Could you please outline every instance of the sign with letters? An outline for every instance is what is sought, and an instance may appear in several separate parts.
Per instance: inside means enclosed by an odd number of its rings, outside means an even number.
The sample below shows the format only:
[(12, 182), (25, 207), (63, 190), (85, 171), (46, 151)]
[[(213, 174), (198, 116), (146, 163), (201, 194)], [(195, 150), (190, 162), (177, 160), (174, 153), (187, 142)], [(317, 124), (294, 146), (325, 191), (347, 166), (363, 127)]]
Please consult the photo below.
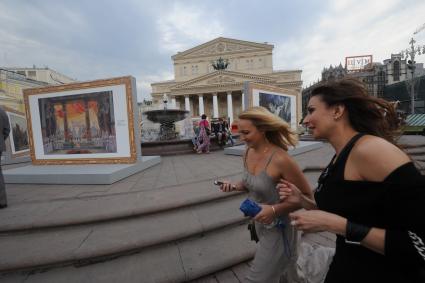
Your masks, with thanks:
[(371, 69), (372, 67), (373, 58), (372, 55), (364, 55), (360, 56), (354, 56), (346, 57), (346, 68), (347, 72), (356, 72)]

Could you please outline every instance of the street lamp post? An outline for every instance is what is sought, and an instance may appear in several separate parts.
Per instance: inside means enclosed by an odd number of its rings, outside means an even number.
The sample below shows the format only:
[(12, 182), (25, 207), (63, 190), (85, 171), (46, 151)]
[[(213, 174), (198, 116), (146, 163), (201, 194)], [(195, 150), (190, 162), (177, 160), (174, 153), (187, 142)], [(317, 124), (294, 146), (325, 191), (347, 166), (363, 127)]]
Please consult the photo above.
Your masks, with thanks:
[(410, 87), (411, 105), (411, 114), (415, 114), (415, 104), (414, 83), (414, 78), (416, 66), (415, 58), (416, 54), (421, 55), (421, 50), (423, 54), (424, 52), (425, 54), (425, 46), (415, 46), (413, 45), (417, 42), (412, 37), (409, 43), (410, 45), (410, 49), (406, 49), (406, 50), (402, 52), (403, 58), (405, 55), (407, 60), (409, 56), (410, 58), (411, 59), (407, 61), (407, 67), (411, 72), (411, 83)]

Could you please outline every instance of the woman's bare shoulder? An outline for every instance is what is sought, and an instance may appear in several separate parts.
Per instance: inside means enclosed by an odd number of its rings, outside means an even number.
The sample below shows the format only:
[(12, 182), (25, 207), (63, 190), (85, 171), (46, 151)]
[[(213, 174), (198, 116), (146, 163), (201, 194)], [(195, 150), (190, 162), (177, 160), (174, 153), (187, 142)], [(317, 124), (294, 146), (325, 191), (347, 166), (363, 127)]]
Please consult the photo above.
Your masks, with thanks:
[(279, 166), (283, 166), (288, 165), (288, 161), (290, 163), (294, 162), (292, 158), (288, 153), (287, 151), (279, 147), (276, 147), (276, 149), (275, 153), (273, 157), (273, 162), (277, 165)]
[(397, 146), (382, 138), (370, 135), (366, 135), (358, 141), (352, 151), (357, 155), (362, 158), (389, 158), (402, 159), (409, 160), (408, 156), (399, 148)]
[(351, 155), (352, 155), (352, 160), (361, 174), (361, 175), (368, 176), (375, 178), (373, 174), (379, 179), (383, 179), (394, 170), (404, 164), (410, 161), (410, 158), (399, 148), (393, 144), (382, 138), (370, 135), (366, 135), (359, 140), (353, 148)]

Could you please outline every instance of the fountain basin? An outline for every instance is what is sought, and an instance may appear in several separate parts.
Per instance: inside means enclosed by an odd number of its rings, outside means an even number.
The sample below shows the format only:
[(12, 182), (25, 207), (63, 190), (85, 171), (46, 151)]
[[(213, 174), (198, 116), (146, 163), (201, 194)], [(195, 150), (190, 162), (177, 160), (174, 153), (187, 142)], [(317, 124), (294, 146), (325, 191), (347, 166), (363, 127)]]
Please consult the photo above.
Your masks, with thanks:
[[(182, 139), (178, 140), (166, 141), (168, 140), (158, 141), (142, 142), (141, 145), (143, 156), (147, 156), (158, 155), (162, 156), (171, 155), (177, 155), (182, 154), (195, 153), (193, 149), (193, 144), (191, 139)], [(216, 137), (210, 137), (211, 144), (210, 147), (210, 151), (219, 150), (223, 148), (218, 145)], [(235, 141), (235, 145), (239, 145), (242, 143), (238, 139), (239, 135), (233, 135)], [(231, 145), (229, 144), (224, 147), (228, 147)]]
[(155, 123), (172, 122), (180, 121), (186, 118), (186, 116), (189, 112), (184, 110), (176, 109), (164, 109), (160, 110), (153, 110), (147, 111), (144, 113), (148, 116), (146, 118)]

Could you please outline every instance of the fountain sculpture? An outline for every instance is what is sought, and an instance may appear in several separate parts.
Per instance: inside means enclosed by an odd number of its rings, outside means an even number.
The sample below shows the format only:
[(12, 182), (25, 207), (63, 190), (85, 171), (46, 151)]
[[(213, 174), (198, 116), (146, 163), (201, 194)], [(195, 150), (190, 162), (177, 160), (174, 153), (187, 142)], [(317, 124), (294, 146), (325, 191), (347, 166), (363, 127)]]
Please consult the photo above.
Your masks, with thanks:
[(175, 123), (182, 120), (186, 118), (189, 112), (185, 110), (175, 109), (168, 109), (167, 105), (168, 101), (168, 97), (165, 93), (163, 97), (164, 108), (160, 110), (151, 110), (144, 112), (148, 120), (155, 123), (159, 123), (160, 125), (158, 136), (158, 141), (169, 141), (178, 139), (178, 134), (176, 131)]

